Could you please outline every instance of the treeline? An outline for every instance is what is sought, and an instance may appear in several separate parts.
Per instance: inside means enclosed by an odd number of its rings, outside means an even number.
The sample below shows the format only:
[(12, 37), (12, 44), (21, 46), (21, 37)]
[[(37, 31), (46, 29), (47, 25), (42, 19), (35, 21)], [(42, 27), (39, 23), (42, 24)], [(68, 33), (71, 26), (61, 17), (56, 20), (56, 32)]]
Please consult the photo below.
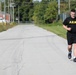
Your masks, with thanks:
[[(41, 2), (37, 1), (34, 2), (33, 0), (12, 0), (10, 1), (14, 1), (12, 2), (15, 3), (14, 8), (15, 8), (15, 12), (14, 17), (15, 15), (15, 21), (19, 16), (19, 20), (23, 22), (28, 21), (34, 21), (36, 23), (50, 23), (56, 20), (58, 15), (57, 16), (58, 12), (58, 3), (57, 2), (58, 0), (42, 0)], [(69, 0), (60, 0), (61, 1), (60, 4), (60, 12), (63, 13), (69, 10), (69, 1), (68, 3)], [(74, 8), (75, 10), (76, 6), (76, 0), (70, 0), (70, 4), (70, 9)], [(6, 4), (7, 8), (6, 6), (6, 12), (9, 13), (10, 11), (10, 9), (7, 7), (10, 5), (8, 1), (10, 0), (8, 0), (6, 0)], [(3, 6), (5, 4), (2, 3), (2, 11), (4, 11), (4, 7)], [(13, 10), (11, 7), (11, 14), (13, 11)]]
[[(37, 1), (33, 2), (33, 0), (14, 0), (15, 6), (16, 4), (15, 9), (15, 18), (18, 17), (18, 7), (19, 9), (19, 15), (20, 21), (24, 22), (29, 21), (34, 21), (36, 23), (50, 23), (54, 22), (57, 18), (58, 14), (58, 5), (57, 0), (43, 0), (40, 2)], [(68, 0), (66, 1), (67, 0), (62, 0), (61, 3), (60, 7), (61, 5), (60, 11), (61, 9), (61, 13), (65, 12), (65, 11), (69, 10)], [(76, 1), (72, 1), (71, 2), (71, 6), (69, 7), (74, 8), (76, 7), (76, 5), (75, 3)]]
[(50, 0), (44, 1), (46, 0), (42, 0), (42, 2), (37, 2), (39, 1), (34, 2), (31, 0), (16, 0), (15, 3), (16, 4), (15, 11), (15, 18), (18, 17), (18, 6), (19, 8), (19, 13), (20, 21), (24, 22), (27, 21), (34, 21), (36, 23), (48, 23), (52, 22), (56, 19), (57, 15), (57, 11), (58, 13), (57, 9), (58, 11), (57, 2), (55, 1), (51, 1), (50, 3)]
[(32, 0), (15, 0), (14, 2), (16, 6), (15, 7), (15, 19), (17, 17), (18, 18), (19, 16), (20, 20), (20, 21), (25, 22), (26, 21), (30, 21), (31, 19), (32, 14), (33, 16), (33, 6), (34, 8)]
[(54, 21), (55, 19), (56, 21), (58, 10), (57, 2), (56, 1), (48, 2), (49, 1), (46, 2), (42, 1), (42, 2), (35, 5), (34, 10), (33, 21), (34, 19), (35, 23), (50, 23)]

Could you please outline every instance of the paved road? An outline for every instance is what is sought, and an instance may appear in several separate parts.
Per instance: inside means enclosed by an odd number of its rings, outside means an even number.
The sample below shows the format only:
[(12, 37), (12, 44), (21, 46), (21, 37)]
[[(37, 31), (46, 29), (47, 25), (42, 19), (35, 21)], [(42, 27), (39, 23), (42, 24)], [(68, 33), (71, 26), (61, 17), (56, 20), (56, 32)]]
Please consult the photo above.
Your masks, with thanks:
[(72, 62), (73, 61), (68, 60), (67, 55), (67, 44), (66, 40), (50, 32), (38, 27), (31, 24), (29, 25), (19, 25), (13, 28), (8, 30), (1, 33), (0, 34), (0, 75), (76, 75), (76, 63)]

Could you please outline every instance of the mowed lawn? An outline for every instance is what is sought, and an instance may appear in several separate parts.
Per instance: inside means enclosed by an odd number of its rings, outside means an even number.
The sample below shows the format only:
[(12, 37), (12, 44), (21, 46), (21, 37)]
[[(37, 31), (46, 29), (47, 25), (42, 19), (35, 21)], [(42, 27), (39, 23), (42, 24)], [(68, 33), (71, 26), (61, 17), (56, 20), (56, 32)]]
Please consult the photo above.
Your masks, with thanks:
[(38, 26), (43, 28), (56, 34), (59, 36), (64, 37), (62, 38), (66, 38), (66, 30), (64, 29), (62, 24), (60, 23), (54, 23), (50, 24), (44, 24), (38, 25)]

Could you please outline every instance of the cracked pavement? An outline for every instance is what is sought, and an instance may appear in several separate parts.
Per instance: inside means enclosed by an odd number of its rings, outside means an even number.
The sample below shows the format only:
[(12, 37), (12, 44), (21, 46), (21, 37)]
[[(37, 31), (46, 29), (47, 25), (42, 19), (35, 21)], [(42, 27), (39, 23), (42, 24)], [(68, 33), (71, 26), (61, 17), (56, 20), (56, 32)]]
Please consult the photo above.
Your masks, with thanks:
[(72, 60), (68, 60), (67, 55), (67, 41), (64, 39), (51, 32), (48, 31), (36, 26), (33, 24), (26, 24), (24, 25), (19, 25), (6, 31), (0, 33), (0, 75), (76, 75), (76, 62), (75, 64)]

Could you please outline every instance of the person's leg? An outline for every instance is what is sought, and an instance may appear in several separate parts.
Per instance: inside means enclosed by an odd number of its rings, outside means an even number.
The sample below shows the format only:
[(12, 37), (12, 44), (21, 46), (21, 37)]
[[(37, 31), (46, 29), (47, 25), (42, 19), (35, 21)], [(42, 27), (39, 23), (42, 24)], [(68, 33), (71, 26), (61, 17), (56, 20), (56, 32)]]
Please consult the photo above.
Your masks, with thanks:
[(76, 57), (76, 44), (74, 44), (74, 57)]
[(73, 39), (72, 34), (68, 33), (67, 32), (67, 36), (68, 48), (68, 58), (71, 59), (72, 55), (72, 49)]
[(68, 58), (71, 59), (72, 55), (71, 56), (72, 52), (72, 45), (68, 45)]
[(74, 45), (74, 57), (73, 61), (76, 62), (76, 42)]
[(72, 45), (68, 45), (68, 50), (69, 52), (72, 51)]
[(73, 37), (73, 50), (74, 48), (73, 53), (74, 57), (73, 61), (76, 62), (76, 34), (74, 34)]

